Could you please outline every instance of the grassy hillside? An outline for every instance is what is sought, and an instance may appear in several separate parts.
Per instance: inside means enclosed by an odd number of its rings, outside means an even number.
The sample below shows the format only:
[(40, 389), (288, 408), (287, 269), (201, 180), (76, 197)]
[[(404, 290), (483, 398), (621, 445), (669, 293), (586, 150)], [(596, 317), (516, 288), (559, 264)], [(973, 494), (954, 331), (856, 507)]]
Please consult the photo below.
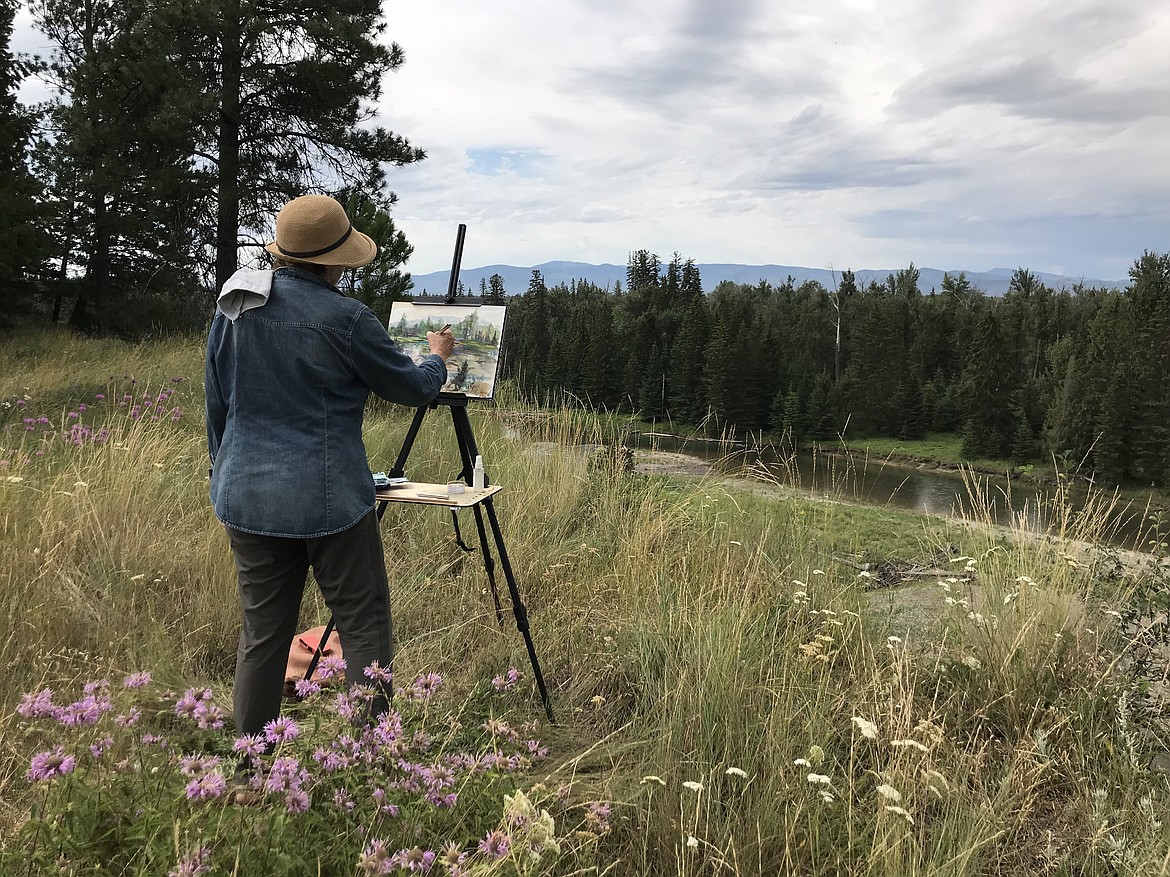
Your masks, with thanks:
[[(613, 440), (573, 411), (540, 412), (511, 401), (471, 409), (477, 438), (493, 481), (506, 486), (496, 505), (558, 721), (546, 723), (511, 614), (498, 626), (479, 556), (458, 549), (445, 512), (393, 505), (382, 524), (394, 598), (396, 723), (365, 738), (339, 716), (335, 691), (289, 706), (300, 733), (286, 738), (252, 800), (232, 794), (231, 678), (239, 620), (228, 544), (207, 503), (199, 338), (132, 346), (39, 333), (0, 342), (0, 874), (316, 874), (320, 873), (961, 875), (1170, 873), (1170, 838), (1163, 823), (1170, 791), (1159, 767), (1166, 744), (1158, 625), (1145, 629), (1170, 592), (1157, 557), (1137, 559), (905, 514), (806, 500), (751, 486), (623, 474), (581, 449)], [(448, 481), (458, 467), (450, 421), (441, 410), (429, 416), (409, 461), (414, 480)], [(390, 467), (412, 412), (376, 403), (366, 421), (373, 468)], [(323, 624), (328, 612), (309, 588), (303, 625)], [(924, 574), (908, 583), (881, 573), (912, 565)]]

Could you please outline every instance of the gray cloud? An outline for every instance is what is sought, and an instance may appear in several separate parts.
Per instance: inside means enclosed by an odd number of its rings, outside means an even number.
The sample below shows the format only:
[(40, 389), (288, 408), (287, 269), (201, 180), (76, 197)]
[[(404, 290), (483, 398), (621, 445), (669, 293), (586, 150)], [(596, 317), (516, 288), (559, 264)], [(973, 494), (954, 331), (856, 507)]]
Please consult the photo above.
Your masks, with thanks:
[(1126, 124), (1150, 118), (1170, 116), (1170, 86), (1136, 85), (1128, 88), (1106, 87), (1086, 78), (1070, 75), (1050, 58), (1033, 57), (998, 63), (992, 66), (977, 65), (939, 77), (934, 70), (918, 75), (897, 91), (892, 110), (903, 116), (919, 116), (960, 106), (993, 105), (1019, 117), (1083, 123)]

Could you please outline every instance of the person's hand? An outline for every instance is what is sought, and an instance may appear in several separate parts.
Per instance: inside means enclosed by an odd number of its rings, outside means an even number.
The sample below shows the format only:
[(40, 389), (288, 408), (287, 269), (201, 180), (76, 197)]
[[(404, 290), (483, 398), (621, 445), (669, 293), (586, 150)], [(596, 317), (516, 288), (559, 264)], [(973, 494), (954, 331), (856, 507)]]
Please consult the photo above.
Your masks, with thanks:
[(449, 328), (438, 333), (434, 332), (427, 332), (427, 340), (431, 353), (438, 355), (446, 362), (453, 350), (456, 340)]

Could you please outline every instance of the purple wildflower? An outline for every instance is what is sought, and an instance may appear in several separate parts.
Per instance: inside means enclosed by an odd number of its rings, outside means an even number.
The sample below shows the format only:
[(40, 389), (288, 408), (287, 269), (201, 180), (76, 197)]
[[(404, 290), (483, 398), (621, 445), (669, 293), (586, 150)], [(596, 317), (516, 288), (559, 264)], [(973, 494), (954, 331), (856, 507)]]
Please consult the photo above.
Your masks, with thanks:
[(105, 400), (106, 397), (104, 393), (96, 393), (94, 398), (97, 400), (102, 401), (100, 400)]
[(606, 802), (591, 802), (586, 809), (585, 818), (586, 823), (598, 834), (606, 834), (610, 829), (609, 817), (612, 811), (612, 805)]
[(179, 759), (179, 769), (186, 776), (191, 777), (217, 769), (221, 763), (221, 759), (217, 756), (205, 756), (185, 755)]
[(366, 847), (358, 861), (358, 870), (366, 874), (379, 874), (388, 873), (388, 868), (391, 857), (387, 850), (387, 846), (385, 841), (375, 839)]
[(295, 690), (297, 697), (304, 699), (316, 694), (320, 692), (321, 688), (319, 683), (310, 679), (301, 678), (296, 681), (295, 686)]
[(23, 717), (32, 718), (49, 717), (55, 715), (58, 708), (53, 704), (53, 693), (51, 689), (45, 688), (36, 694), (27, 693), (23, 695), (16, 711)]
[(193, 716), (199, 728), (219, 730), (224, 727), (224, 712), (208, 698), (198, 703), (195, 708)]
[(333, 678), (342, 673), (348, 668), (345, 659), (339, 656), (326, 656), (320, 661), (315, 676), (321, 680), (327, 680)]
[(241, 753), (250, 758), (257, 758), (265, 754), (267, 748), (265, 736), (259, 733), (254, 735), (244, 735), (236, 738), (233, 744), (233, 751)]
[(198, 877), (208, 872), (208, 861), (210, 857), (210, 847), (202, 846), (188, 858), (180, 860), (177, 868), (167, 873), (169, 877)]
[(496, 691), (501, 691), (508, 690), (514, 687), (522, 675), (513, 667), (507, 670), (505, 674), (498, 675), (493, 678), (491, 683)]
[(279, 717), (265, 724), (264, 729), (265, 738), (270, 742), (276, 744), (293, 741), (299, 734), (299, 728), (293, 720), (285, 717)]
[(137, 724), (141, 717), (141, 710), (137, 707), (132, 707), (127, 714), (115, 716), (114, 723), (119, 727), (130, 727)]
[(113, 738), (108, 735), (90, 745), (89, 749), (91, 754), (94, 759), (98, 759), (103, 755), (105, 751), (113, 745)]
[(182, 696), (176, 703), (174, 709), (176, 715), (180, 717), (193, 718), (198, 704), (202, 702), (204, 698), (210, 698), (211, 694), (210, 690), (206, 689), (201, 693), (197, 694), (196, 689), (187, 689)]
[(434, 863), (437, 854), (432, 850), (425, 850), (417, 846), (409, 850), (404, 849), (399, 851), (394, 858), (397, 860), (397, 866), (406, 870), (411, 873), (429, 873)]
[(285, 792), (300, 788), (311, 779), (307, 771), (302, 768), (297, 758), (290, 756), (286, 756), (275, 759), (264, 787), (272, 793)]
[(443, 684), (442, 677), (436, 673), (419, 674), (408, 689), (404, 692), (407, 698), (411, 700), (426, 701), (431, 699)]
[(340, 809), (347, 811), (351, 811), (355, 809), (356, 803), (345, 788), (339, 788), (334, 792), (333, 799), (333, 804)]
[(287, 790), (284, 801), (287, 812), (297, 814), (306, 812), (310, 806), (310, 799), (308, 793), (301, 788), (298, 787)]
[(140, 688), (148, 684), (152, 681), (152, 674), (148, 671), (134, 672), (123, 679), (123, 687), (130, 689), (135, 689)]
[(106, 712), (110, 711), (113, 707), (112, 703), (107, 696), (96, 697), (92, 692), (84, 698), (56, 711), (55, 717), (60, 724), (70, 727), (92, 725), (97, 723)]
[(63, 746), (57, 746), (55, 749), (39, 753), (32, 758), (30, 767), (25, 776), (30, 780), (36, 782), (46, 781), (58, 776), (63, 776), (71, 773), (76, 765), (76, 756), (66, 753)]
[(511, 842), (510, 836), (504, 832), (497, 829), (489, 833), (478, 845), (479, 851), (492, 860), (498, 860), (504, 858), (508, 853)]
[(445, 847), (440, 860), (447, 869), (447, 874), (451, 877), (460, 877), (464, 874), (463, 867), (466, 861), (468, 854), (462, 851), (460, 847), (455, 842), (451, 842)]
[(90, 695), (100, 690), (108, 689), (110, 684), (108, 680), (104, 679), (87, 682), (83, 687), (83, 694)]
[(185, 790), (188, 800), (201, 800), (221, 797), (227, 789), (227, 783), (225, 778), (219, 771), (215, 770), (203, 774), (192, 779), (187, 785)]
[(363, 670), (363, 674), (369, 679), (376, 682), (389, 683), (392, 681), (392, 671), (388, 668), (382, 668), (376, 660)]

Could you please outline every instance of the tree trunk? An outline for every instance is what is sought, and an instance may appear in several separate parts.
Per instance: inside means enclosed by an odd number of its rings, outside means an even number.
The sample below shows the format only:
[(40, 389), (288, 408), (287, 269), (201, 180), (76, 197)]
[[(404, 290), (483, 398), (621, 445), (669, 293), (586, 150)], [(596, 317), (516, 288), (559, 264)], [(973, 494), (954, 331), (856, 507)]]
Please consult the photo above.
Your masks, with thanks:
[(218, 142), (218, 194), (216, 240), (215, 286), (217, 293), (238, 267), (238, 239), (240, 188), (239, 174), (240, 162), (240, 109), (242, 34), (240, 7), (238, 0), (224, 4), (224, 18), (221, 42), (221, 95)]

